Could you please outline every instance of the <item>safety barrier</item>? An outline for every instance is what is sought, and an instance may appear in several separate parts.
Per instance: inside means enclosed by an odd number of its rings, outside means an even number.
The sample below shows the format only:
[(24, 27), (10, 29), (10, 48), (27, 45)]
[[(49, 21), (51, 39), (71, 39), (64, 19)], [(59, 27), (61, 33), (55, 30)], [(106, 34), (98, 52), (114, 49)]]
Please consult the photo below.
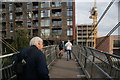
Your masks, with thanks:
[(104, 52), (100, 51), (96, 49), (82, 46), (74, 46), (72, 50), (73, 54), (77, 60), (78, 64), (79, 63), (83, 70), (87, 78), (104, 78), (112, 80), (112, 79), (116, 79), (120, 78), (120, 56), (114, 55), (115, 54), (111, 54)]
[[(2, 61), (2, 68), (0, 68), (0, 73), (2, 76), (1, 80), (15, 80), (16, 79), (16, 75), (14, 71), (13, 70), (13, 61), (17, 53), (11, 53), (9, 54), (0, 56), (0, 60)], [(57, 58), (57, 54), (59, 50), (58, 47), (59, 46), (54, 45), (51, 45), (43, 47), (43, 51), (42, 49), (43, 53), (47, 54), (46, 55), (46, 59), (48, 67), (50, 67), (50, 66), (55, 59)]]

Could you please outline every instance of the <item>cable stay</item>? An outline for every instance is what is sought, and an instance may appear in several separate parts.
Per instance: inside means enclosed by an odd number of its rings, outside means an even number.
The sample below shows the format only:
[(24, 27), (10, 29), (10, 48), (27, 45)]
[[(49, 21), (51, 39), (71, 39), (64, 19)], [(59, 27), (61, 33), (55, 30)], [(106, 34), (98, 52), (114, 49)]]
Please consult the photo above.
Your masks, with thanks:
[(16, 49), (10, 44), (2, 38), (0, 38), (1, 43), (2, 42), (9, 48), (14, 52), (18, 52), (18, 50)]

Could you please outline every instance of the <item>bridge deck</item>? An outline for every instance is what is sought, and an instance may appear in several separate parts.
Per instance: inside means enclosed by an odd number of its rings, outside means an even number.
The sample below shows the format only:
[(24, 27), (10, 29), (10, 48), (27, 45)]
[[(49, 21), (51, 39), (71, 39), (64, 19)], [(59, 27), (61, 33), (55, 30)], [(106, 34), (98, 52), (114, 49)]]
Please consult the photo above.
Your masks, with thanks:
[(57, 59), (54, 63), (54, 64), (50, 70), (50, 78), (80, 78), (80, 77), (83, 73), (80, 69), (80, 67), (78, 67), (76, 62), (75, 61), (73, 57), (72, 60), (67, 61), (66, 58), (66, 54), (65, 52), (62, 58), (63, 59)]

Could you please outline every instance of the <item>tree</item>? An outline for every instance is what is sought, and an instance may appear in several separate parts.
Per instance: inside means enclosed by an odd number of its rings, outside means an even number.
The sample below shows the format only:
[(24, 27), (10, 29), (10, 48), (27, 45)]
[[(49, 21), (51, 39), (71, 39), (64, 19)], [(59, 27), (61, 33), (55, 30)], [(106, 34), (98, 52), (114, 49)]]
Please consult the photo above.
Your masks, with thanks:
[(15, 37), (15, 41), (14, 39), (13, 45), (18, 51), (22, 51), (21, 50), (29, 45), (29, 42), (28, 31), (24, 29), (18, 29), (16, 32)]

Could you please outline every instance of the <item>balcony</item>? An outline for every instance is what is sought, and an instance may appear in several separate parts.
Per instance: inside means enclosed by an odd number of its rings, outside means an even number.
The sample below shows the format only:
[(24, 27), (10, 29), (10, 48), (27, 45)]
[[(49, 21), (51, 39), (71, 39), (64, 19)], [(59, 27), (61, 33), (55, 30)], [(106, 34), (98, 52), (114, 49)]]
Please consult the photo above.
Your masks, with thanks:
[(2, 30), (5, 30), (6, 28), (6, 26), (2, 26)]
[(55, 26), (53, 27), (58, 26), (62, 26), (62, 22), (60, 21), (61, 22), (55, 21), (54, 21), (52, 26)]
[(22, 16), (16, 16), (16, 19), (22, 19), (24, 17)]
[(5, 12), (6, 10), (7, 9), (2, 9), (2, 12)]
[(31, 25), (31, 22), (27, 22), (27, 26), (30, 27), (31, 27), (32, 23)]
[(5, 21), (6, 19), (7, 18), (2, 18), (2, 21)]
[(16, 7), (16, 11), (21, 11), (23, 9), (20, 7)]
[(62, 13), (61, 12), (57, 12), (54, 14), (52, 14), (52, 17), (57, 17), (62, 15)]
[(38, 9), (38, 6), (33, 6), (33, 9)]
[(38, 14), (36, 14), (32, 16), (34, 17), (32, 18), (38, 18)]
[(55, 37), (61, 36), (62, 32), (62, 30), (60, 29), (53, 29), (52, 32), (52, 36)]
[(23, 27), (23, 25), (21, 24), (16, 24), (16, 27)]
[(6, 34), (2, 34), (2, 37), (5, 38), (6, 36)]
[(23, 27), (23, 21), (16, 21), (15, 23), (16, 27)]
[(52, 2), (52, 7), (61, 7), (61, 5), (62, 7), (61, 2)]
[(16, 16), (15, 22), (16, 21), (22, 21), (23, 17), (24, 16)]
[(40, 25), (37, 23), (32, 25), (34, 26), (32, 27), (38, 27)]
[(61, 7), (61, 5), (52, 5), (52, 7)]

